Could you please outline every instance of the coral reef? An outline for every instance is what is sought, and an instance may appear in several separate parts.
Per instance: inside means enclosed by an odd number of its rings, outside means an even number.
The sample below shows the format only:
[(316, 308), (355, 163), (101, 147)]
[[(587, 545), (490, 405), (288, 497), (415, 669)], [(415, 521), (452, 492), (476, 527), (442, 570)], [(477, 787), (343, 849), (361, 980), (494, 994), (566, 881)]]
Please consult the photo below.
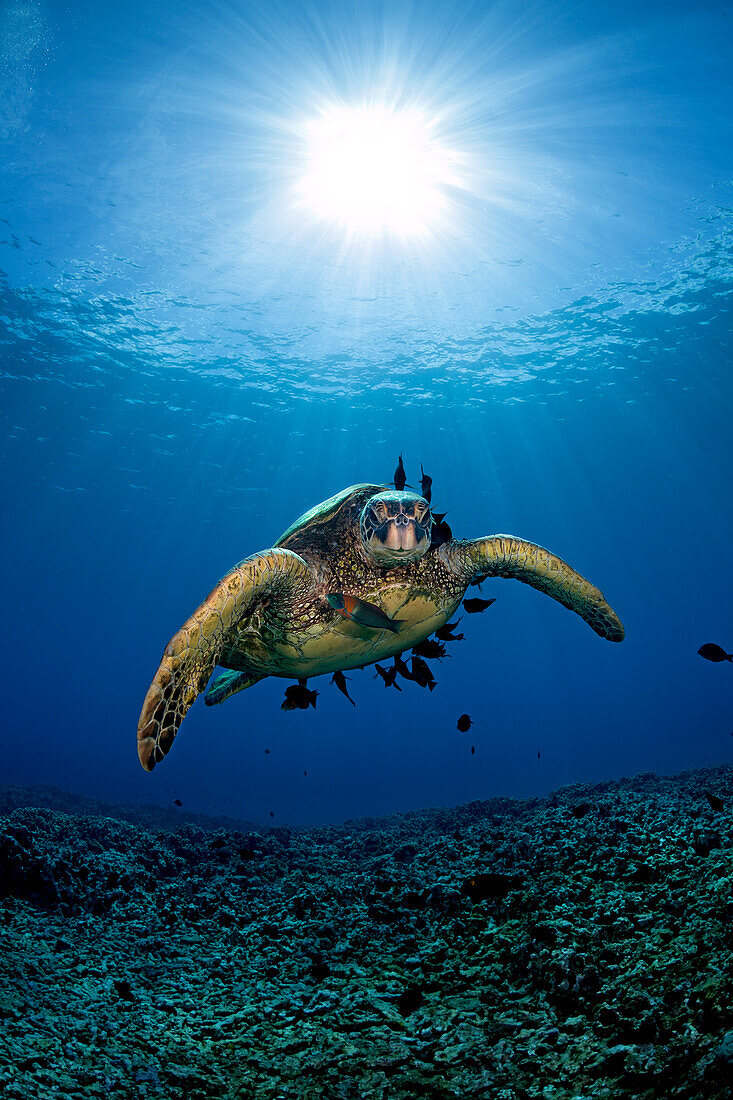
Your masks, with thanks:
[(275, 1100), (486, 1097), (500, 1100), (723, 1099), (733, 1092), (733, 899), (731, 873), (733, 769), (720, 766), (665, 779), (650, 775), (598, 785), (566, 787), (549, 799), (487, 801), (308, 830), (205, 827), (206, 821), (166, 827), (135, 810), (113, 816), (59, 809), (22, 805), (22, 791), (0, 796), (0, 1094), (8, 1099), (76, 1097)]

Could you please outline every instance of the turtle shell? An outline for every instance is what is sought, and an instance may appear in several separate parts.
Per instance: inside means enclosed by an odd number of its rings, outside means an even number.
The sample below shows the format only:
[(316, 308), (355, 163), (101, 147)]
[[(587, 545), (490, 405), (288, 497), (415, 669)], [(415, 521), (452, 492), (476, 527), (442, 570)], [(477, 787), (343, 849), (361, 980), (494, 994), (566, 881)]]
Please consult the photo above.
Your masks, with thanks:
[(388, 488), (383, 485), (362, 483), (348, 487), (325, 501), (313, 507), (302, 515), (280, 536), (275, 545), (282, 548), (296, 549), (295, 543), (299, 543), (304, 533), (309, 537), (316, 533), (317, 529), (327, 526), (332, 528), (339, 526), (339, 518), (349, 522), (361, 511), (365, 502), (373, 495)]

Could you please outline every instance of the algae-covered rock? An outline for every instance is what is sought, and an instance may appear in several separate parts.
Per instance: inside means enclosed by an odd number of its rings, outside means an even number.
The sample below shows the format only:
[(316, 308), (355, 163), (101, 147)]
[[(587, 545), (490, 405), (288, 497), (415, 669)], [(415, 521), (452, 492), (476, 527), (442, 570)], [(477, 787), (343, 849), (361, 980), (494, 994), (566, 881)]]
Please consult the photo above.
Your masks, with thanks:
[(733, 770), (718, 767), (663, 780), (653, 776), (563, 789), (549, 800), (496, 800), (302, 831), (160, 817), (81, 803), (57, 791), (55, 808), (24, 804), (17, 788), (0, 802), (0, 950), (0, 1094), (4, 1100), (53, 1097), (160, 1100), (372, 1100), (463, 1097), (515, 1100), (728, 1100), (733, 1082), (733, 898), (730, 873), (733, 820), (703, 796), (711, 790), (731, 805)]

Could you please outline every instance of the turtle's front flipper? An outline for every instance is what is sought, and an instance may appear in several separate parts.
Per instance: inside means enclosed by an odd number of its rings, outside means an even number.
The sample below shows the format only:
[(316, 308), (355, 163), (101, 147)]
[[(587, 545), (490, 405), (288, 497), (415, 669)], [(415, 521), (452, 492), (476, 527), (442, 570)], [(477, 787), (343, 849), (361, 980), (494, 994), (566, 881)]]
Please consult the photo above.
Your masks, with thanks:
[(500, 534), (466, 542), (455, 540), (448, 546), (448, 557), (453, 567), (471, 579), (494, 576), (517, 579), (545, 593), (583, 618), (596, 633), (609, 640), (619, 642), (624, 638), (624, 629), (618, 617), (599, 590), (561, 559), (541, 546), (507, 535)]
[(222, 703), (233, 695), (254, 685), (264, 678), (262, 675), (228, 670), (214, 678), (206, 690), (205, 699), (206, 705), (214, 705)]
[(310, 589), (312, 577), (309, 567), (299, 555), (289, 550), (275, 548), (246, 559), (222, 579), (166, 647), (161, 663), (145, 698), (138, 725), (138, 754), (142, 766), (149, 771), (166, 755), (187, 712), (197, 696), (204, 688), (231, 635), (250, 612), (265, 600), (286, 601)]

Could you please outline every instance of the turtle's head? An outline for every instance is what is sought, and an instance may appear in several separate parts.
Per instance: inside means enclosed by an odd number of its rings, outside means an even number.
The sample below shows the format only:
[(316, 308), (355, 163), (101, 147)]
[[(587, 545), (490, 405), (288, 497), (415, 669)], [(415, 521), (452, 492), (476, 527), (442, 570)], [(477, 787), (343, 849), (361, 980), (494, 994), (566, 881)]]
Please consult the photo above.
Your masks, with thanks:
[(360, 517), (360, 532), (363, 548), (368, 557), (382, 566), (395, 566), (415, 561), (422, 557), (430, 547), (432, 518), (428, 502), (416, 493), (385, 490), (372, 496), (366, 503)]

